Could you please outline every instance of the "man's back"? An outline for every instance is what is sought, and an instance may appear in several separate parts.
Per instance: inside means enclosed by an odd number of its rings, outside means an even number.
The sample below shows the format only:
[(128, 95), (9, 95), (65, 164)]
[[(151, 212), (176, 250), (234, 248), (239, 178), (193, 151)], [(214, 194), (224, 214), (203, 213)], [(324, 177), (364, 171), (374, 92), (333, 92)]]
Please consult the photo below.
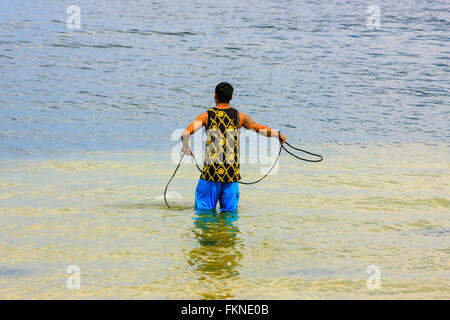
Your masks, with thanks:
[(220, 108), (214, 107), (207, 111), (208, 120), (205, 127), (207, 139), (205, 149), (204, 167), (201, 175), (201, 179), (209, 181), (220, 182), (235, 182), (240, 180), (239, 167), (239, 112), (233, 108)]

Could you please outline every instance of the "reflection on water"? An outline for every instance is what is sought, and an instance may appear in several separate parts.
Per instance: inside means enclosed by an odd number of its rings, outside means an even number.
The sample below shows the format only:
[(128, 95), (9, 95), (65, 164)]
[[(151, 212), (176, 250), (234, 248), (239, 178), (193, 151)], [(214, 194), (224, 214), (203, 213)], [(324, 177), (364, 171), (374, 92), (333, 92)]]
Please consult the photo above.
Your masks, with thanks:
[[(242, 258), (241, 247), (241, 240), (239, 236), (240, 231), (236, 224), (238, 218), (238, 214), (234, 212), (198, 211), (194, 217), (194, 224), (192, 231), (200, 246), (195, 247), (190, 251), (188, 263), (196, 268), (198, 275), (198, 279), (206, 284), (210, 281), (239, 277), (239, 262)], [(215, 287), (212, 291), (200, 292), (198, 294), (207, 299), (219, 299), (232, 298), (232, 288), (222, 287)], [(201, 290), (210, 287), (207, 285), (199, 288)]]

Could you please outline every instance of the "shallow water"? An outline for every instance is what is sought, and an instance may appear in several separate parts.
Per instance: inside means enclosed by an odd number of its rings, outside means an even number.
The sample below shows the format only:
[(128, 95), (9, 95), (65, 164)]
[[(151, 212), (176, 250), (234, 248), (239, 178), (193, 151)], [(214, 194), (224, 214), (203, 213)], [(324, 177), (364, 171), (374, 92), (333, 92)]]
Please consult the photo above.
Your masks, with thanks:
[[(318, 164), (299, 163), (283, 153), (278, 173), (255, 186), (241, 186), (241, 199), (238, 214), (193, 214), (193, 193), (198, 173), (193, 165), (184, 165), (168, 191), (181, 196), (168, 199), (174, 209), (167, 209), (161, 197), (164, 185), (174, 167), (164, 161), (169, 155), (149, 152), (119, 153), (93, 153), (51, 160), (28, 160), (2, 161), (0, 240), (1, 245), (0, 296), (8, 298), (81, 298), (85, 297), (136, 298), (236, 298), (240, 299), (255, 298), (293, 299), (304, 298), (449, 298), (449, 244), (450, 236), (448, 188), (449, 150), (446, 145), (404, 144), (354, 144), (342, 146), (324, 145), (315, 146), (328, 155), (325, 162)], [(82, 290), (68, 290), (65, 286), (67, 265), (79, 264), (82, 274)], [(366, 268), (374, 263), (381, 269), (381, 290), (368, 290)], [(256, 177), (259, 173), (254, 166), (242, 166), (247, 177)]]
[[(0, 261), (0, 298), (88, 298), (215, 299), (384, 298), (391, 299), (450, 298), (449, 146), (449, 7), (447, 1), (402, 1), (381, 4), (381, 30), (366, 29), (366, 9), (373, 2), (321, 1), (177, 1), (77, 2), (81, 10), (81, 30), (67, 30), (66, 2), (52, 1), (12, 1), (0, 3)], [(184, 164), (169, 189), (172, 209), (168, 210), (160, 196), (176, 164), (171, 161), (172, 131), (186, 126), (197, 115), (212, 105), (212, 88), (225, 79), (235, 86), (234, 106), (261, 122), (283, 130), (291, 144), (324, 154), (325, 160), (317, 164), (298, 162), (283, 152), (278, 172), (255, 186), (242, 186), (238, 214), (194, 214), (194, 189), (199, 175), (193, 165)], [(66, 267), (77, 264), (81, 269), (81, 290), (66, 289)], [(381, 269), (381, 289), (368, 290), (366, 269), (373, 264)], [(248, 181), (260, 177), (259, 165), (242, 165), (243, 180)]]

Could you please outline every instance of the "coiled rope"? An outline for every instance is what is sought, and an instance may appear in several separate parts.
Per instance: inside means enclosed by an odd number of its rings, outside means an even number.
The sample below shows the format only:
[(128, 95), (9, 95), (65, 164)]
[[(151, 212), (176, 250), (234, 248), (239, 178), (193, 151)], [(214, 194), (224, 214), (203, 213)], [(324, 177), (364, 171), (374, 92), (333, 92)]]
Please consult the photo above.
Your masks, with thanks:
[[(287, 153), (300, 160), (310, 162), (319, 162), (323, 160), (323, 156), (298, 148), (294, 147), (286, 142), (283, 143), (279, 137), (280, 147), (276, 160), (273, 165), (267, 173), (259, 179), (255, 181), (249, 182), (239, 181), (240, 184), (249, 185), (255, 184), (261, 181), (269, 175), (272, 170), (275, 166), (279, 159), (283, 148)], [(164, 191), (164, 199), (166, 204), (168, 208), (171, 208), (167, 200), (166, 195), (168, 187), (170, 183), (175, 176), (182, 162), (184, 155), (184, 153), (179, 161), (179, 162), (175, 170), (167, 184)], [(309, 159), (298, 156), (289, 151), (284, 145), (288, 145), (291, 149), (302, 152), (316, 157), (320, 159)], [(191, 155), (193, 158), (196, 166), (199, 171), (202, 172), (202, 170), (198, 164), (195, 157), (191, 152)]]

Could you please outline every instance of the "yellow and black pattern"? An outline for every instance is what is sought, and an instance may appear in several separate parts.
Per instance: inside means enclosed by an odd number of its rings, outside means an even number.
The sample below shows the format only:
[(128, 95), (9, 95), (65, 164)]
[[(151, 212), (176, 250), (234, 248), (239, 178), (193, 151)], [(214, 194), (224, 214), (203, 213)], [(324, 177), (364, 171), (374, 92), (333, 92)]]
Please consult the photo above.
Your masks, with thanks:
[(204, 165), (200, 179), (216, 182), (235, 182), (240, 180), (239, 165), (239, 117), (238, 112), (235, 108), (224, 109), (212, 108), (208, 110), (208, 123), (206, 127), (206, 132), (207, 140), (206, 145)]

